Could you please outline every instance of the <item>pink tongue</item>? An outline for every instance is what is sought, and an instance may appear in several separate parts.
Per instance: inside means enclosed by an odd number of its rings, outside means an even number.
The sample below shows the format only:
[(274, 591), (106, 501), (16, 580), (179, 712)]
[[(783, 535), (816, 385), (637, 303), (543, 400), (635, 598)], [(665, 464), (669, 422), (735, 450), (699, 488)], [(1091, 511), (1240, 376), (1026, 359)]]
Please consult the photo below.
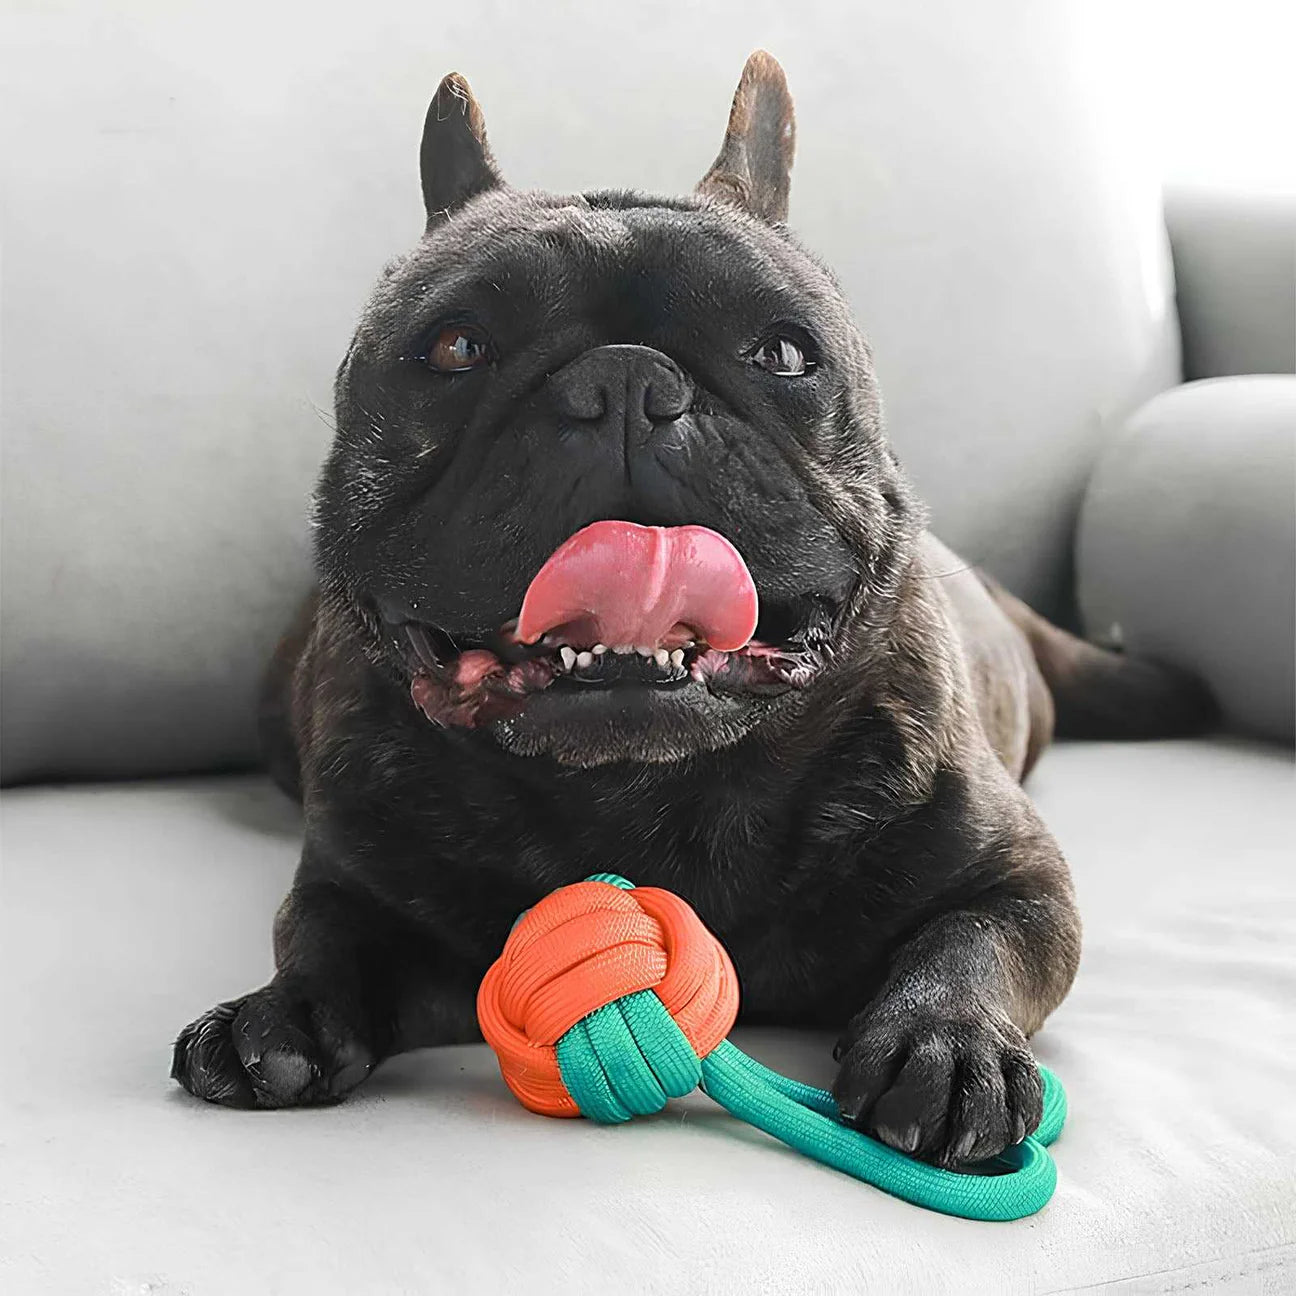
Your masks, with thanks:
[(759, 615), (756, 589), (742, 557), (728, 540), (708, 528), (694, 525), (662, 528), (611, 520), (593, 523), (573, 535), (554, 552), (531, 583), (525, 595), (516, 630), (518, 639), (528, 644), (561, 626), (572, 640), (616, 646), (674, 646), (687, 635), (675, 628), (682, 623), (713, 648), (730, 652), (749, 643)]

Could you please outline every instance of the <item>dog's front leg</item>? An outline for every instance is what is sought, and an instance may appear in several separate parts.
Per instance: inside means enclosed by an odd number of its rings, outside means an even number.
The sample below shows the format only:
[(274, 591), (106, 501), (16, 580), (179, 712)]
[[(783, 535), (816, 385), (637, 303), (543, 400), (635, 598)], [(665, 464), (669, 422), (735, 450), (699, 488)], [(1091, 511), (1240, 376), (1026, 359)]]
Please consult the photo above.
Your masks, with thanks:
[(894, 953), (884, 987), (850, 1023), (836, 1048), (840, 1066), (834, 1090), (844, 1117), (899, 1150), (945, 1165), (984, 1159), (1019, 1141), (1041, 1118), (1041, 1080), (1026, 1041), (1068, 991), (1079, 959), (1079, 923), (1064, 862), (1045, 830), (1036, 823), (993, 864), (1001, 879), (970, 901), (927, 922)]
[(359, 1084), (382, 1058), (415, 1044), (456, 1042), (474, 1036), (471, 985), (455, 988), (456, 978), (437, 965), (435, 945), (363, 893), (314, 869), (309, 846), (296, 882), (275, 919), (275, 977), (263, 988), (216, 1006), (183, 1029), (174, 1047), (172, 1076), (197, 1097), (232, 1107), (284, 1107), (335, 1102)]

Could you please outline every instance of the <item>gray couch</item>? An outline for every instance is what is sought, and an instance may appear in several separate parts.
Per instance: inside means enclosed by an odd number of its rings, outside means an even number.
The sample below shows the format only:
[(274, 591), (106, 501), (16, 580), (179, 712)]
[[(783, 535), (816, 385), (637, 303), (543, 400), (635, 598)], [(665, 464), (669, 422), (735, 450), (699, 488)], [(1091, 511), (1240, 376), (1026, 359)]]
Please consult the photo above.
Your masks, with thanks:
[[(3, 550), (3, 813), (0, 1290), (16, 1293), (393, 1293), (443, 1291), (1289, 1291), (1296, 1287), (1293, 803), (1293, 206), (1178, 194), (1166, 220), (1119, 92), (1063, 5), (1033, 3), (667, 6), (342, 4), (175, 7), (74, 2), (12, 11), (4, 37)], [(893, 439), (946, 541), (1052, 615), (1201, 670), (1221, 697), (1229, 735), (1188, 742), (1064, 745), (1047, 754), (1030, 787), (1072, 862), (1088, 931), (1076, 989), (1035, 1042), (1072, 1097), (1056, 1197), (1042, 1215), (1011, 1225), (973, 1224), (918, 1211), (791, 1154), (694, 1098), (626, 1129), (533, 1118), (508, 1097), (483, 1046), (398, 1058), (339, 1109), (243, 1114), (195, 1103), (166, 1079), (170, 1039), (190, 1016), (267, 977), (270, 920), (295, 864), (296, 811), (253, 772), (253, 685), (278, 629), (309, 581), (307, 499), (329, 436), (330, 379), (369, 281), (420, 227), (415, 155), (421, 114), (440, 74), (457, 66), (474, 81), (505, 173), (523, 186), (688, 188), (713, 156), (738, 68), (758, 44), (780, 55), (797, 96), (801, 142), (793, 189), (793, 224), (838, 270), (876, 349)], [(740, 1030), (748, 1051), (807, 1080), (829, 1078), (825, 1039)]]

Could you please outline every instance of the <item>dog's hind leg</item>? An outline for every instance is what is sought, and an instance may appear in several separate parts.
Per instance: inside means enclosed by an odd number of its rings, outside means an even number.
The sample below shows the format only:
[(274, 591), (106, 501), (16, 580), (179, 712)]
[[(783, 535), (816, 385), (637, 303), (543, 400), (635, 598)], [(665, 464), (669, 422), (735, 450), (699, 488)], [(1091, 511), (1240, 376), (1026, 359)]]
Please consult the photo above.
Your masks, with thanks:
[(1100, 647), (1053, 625), (983, 573), (978, 573), (995, 601), (1026, 638), (1053, 700), (1057, 737), (1133, 739), (1186, 736), (1207, 730), (1216, 719), (1216, 707), (1205, 685), (1189, 672), (1155, 659)]

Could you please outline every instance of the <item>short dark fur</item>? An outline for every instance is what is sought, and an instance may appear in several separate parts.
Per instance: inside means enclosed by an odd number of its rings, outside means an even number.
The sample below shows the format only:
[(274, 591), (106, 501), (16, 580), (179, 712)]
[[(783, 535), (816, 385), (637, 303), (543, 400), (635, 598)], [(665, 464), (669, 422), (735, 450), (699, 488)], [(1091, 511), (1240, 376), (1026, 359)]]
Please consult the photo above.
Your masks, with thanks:
[[(306, 838), (299, 873), (275, 923), (276, 978), (266, 988), (213, 1010), (180, 1035), (173, 1073), (194, 1095), (232, 1105), (284, 1106), (339, 1098), (384, 1058), (413, 1047), (476, 1039), (473, 992), (517, 914), (551, 889), (601, 870), (680, 892), (728, 947), (740, 975), (745, 1019), (839, 1028), (837, 1093), (844, 1115), (895, 1146), (944, 1163), (988, 1156), (1021, 1137), (1040, 1116), (1040, 1081), (1026, 1042), (1071, 986), (1081, 932), (1065, 861), (1017, 782), (1047, 742), (1058, 710), (1093, 717), (1086, 692), (1131, 678), (1153, 687), (1127, 690), (1122, 713), (1167, 730), (1199, 717), (1197, 695), (1179, 679), (1078, 643), (970, 572), (923, 531), (923, 515), (884, 439), (871, 359), (831, 276), (783, 229), (793, 133), (791, 103), (776, 62), (757, 54), (744, 72), (722, 152), (694, 198), (662, 200), (626, 193), (558, 197), (504, 188), (486, 148), (480, 112), (461, 78), (447, 78), (430, 110), (422, 151), (427, 234), (379, 283), (337, 377), (337, 439), (321, 481), (316, 514), (320, 589), (277, 656), (266, 697), (266, 747), (280, 782), (303, 798)], [(712, 526), (746, 557), (762, 600), (761, 639), (785, 644), (808, 668), (800, 687), (607, 691), (587, 699), (548, 689), (477, 725), (434, 726), (410, 701), (412, 663), (399, 629), (413, 619), (438, 627), (443, 646), (482, 641), (515, 615), (531, 577), (565, 537), (597, 518)], [(485, 326), (497, 350), (489, 367), (446, 378), (417, 362), (431, 332), (463, 319)], [(746, 362), (751, 347), (774, 328), (793, 332), (819, 361), (806, 378), (780, 379)], [(612, 365), (636, 400), (572, 414), (582, 364)], [(680, 409), (654, 412), (666, 384)]]

